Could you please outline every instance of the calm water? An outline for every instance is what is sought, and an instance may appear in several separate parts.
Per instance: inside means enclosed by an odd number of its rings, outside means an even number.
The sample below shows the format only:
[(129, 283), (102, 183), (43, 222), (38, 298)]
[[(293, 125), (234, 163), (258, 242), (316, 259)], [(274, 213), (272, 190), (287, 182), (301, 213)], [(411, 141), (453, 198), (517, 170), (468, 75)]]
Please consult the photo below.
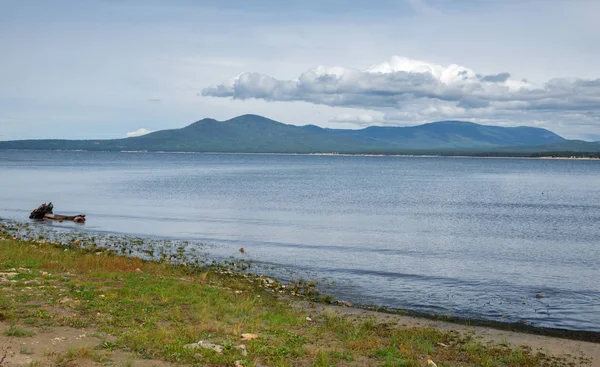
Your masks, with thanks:
[[(216, 256), (240, 257), (294, 271), (296, 275), (335, 281), (336, 285), (330, 292), (351, 302), (382, 305), (441, 314), (509, 321), (527, 320), (537, 326), (600, 331), (600, 161), (314, 156), (170, 154), (65, 152), (0, 152), (0, 216), (25, 220), (29, 211), (43, 202), (53, 201), (58, 212), (85, 212), (89, 217), (84, 229), (196, 240), (211, 243)], [(245, 247), (246, 254), (239, 253), (239, 247)]]

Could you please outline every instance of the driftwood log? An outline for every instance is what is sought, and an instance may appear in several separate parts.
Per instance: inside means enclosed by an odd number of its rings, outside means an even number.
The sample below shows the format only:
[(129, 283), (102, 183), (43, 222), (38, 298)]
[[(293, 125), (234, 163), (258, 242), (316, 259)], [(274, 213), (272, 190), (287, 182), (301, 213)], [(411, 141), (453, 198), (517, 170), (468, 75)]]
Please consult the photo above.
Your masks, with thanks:
[(55, 220), (60, 222), (65, 221), (72, 221), (76, 223), (83, 223), (86, 221), (85, 214), (81, 214), (73, 216), (69, 216), (57, 214), (53, 214), (53, 205), (51, 202), (48, 204), (43, 204), (39, 207), (31, 212), (29, 218), (39, 220)]
[(53, 205), (51, 201), (49, 204), (43, 204), (36, 209), (31, 212), (29, 218), (32, 219), (36, 219), (40, 220), (44, 218), (46, 214), (53, 214)]

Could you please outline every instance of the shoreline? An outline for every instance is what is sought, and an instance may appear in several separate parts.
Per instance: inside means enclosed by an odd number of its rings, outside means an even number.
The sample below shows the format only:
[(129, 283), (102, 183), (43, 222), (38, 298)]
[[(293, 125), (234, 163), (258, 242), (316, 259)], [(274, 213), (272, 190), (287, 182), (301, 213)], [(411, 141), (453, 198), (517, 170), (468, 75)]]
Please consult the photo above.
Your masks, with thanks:
[[(61, 149), (49, 150), (21, 149), (0, 149), (0, 152), (4, 151), (21, 152), (79, 152), (86, 153), (88, 152), (142, 154), (194, 154), (217, 155), (270, 155), (293, 156), (321, 156), (332, 157), (336, 156), (345, 157), (392, 157), (415, 158), (447, 158), (470, 159), (506, 159), (559, 160), (573, 160), (596, 161), (600, 160), (600, 157), (555, 156), (549, 155), (540, 156), (522, 155), (517, 153), (514, 155), (493, 155), (496, 153), (489, 153), (492, 155), (434, 154), (419, 154), (371, 153), (292, 153), (270, 152), (206, 152), (184, 151), (154, 151), (142, 150), (138, 151), (116, 150), (59, 150)], [(590, 152), (571, 152), (574, 153), (580, 153), (584, 154)], [(531, 154), (541, 154), (542, 152)]]
[[(591, 359), (590, 364), (580, 363), (583, 365), (600, 366), (600, 341), (594, 341), (557, 335), (529, 332), (523, 329), (513, 329), (493, 326), (485, 323), (471, 323), (466, 320), (462, 322), (442, 320), (424, 315), (397, 314), (359, 308), (349, 308), (332, 305), (318, 304), (314, 307), (350, 315), (375, 317), (385, 322), (390, 322), (412, 327), (433, 327), (454, 332), (471, 333), (485, 342), (494, 343), (516, 345), (529, 347), (534, 350), (539, 349), (550, 351), (554, 354), (569, 354), (574, 356), (582, 354)], [(559, 331), (561, 329), (551, 329)]]
[[(40, 231), (31, 227), (31, 222), (0, 218), (0, 239), (3, 232), (17, 240), (34, 242), (43, 237), (43, 243), (50, 243), (64, 248), (79, 247), (85, 250), (106, 252), (152, 262), (156, 261), (178, 267), (182, 263), (197, 266), (215, 266), (221, 271), (239, 276), (246, 275), (261, 277), (272, 277), (258, 271), (248, 272), (252, 266), (252, 261), (236, 259), (224, 260), (206, 259), (198, 263), (198, 254), (193, 252), (184, 254), (180, 246), (174, 252), (173, 248), (179, 244), (190, 245), (193, 241), (164, 237), (142, 237), (121, 233), (90, 231), (83, 231), (76, 227), (66, 228), (64, 233), (51, 229), (48, 233), (43, 227)], [(286, 284), (272, 276), (273, 285), (279, 288), (279, 293), (295, 296), (300, 300), (306, 300), (332, 306), (350, 307), (359, 310), (411, 317), (439, 322), (445, 322), (458, 325), (485, 327), (498, 330), (597, 343), (600, 343), (600, 331), (568, 329), (534, 326), (527, 323), (495, 320), (482, 318), (473, 318), (466, 316), (452, 316), (408, 309), (395, 308), (371, 304), (352, 303), (344, 301), (317, 289), (317, 282), (312, 280), (299, 280), (293, 278)], [(172, 250), (160, 253), (157, 248), (168, 247)], [(126, 248), (130, 255), (125, 255)], [(116, 247), (116, 242), (122, 243)], [(291, 289), (290, 285), (296, 288)]]
[[(0, 234), (0, 262), (5, 264), (0, 270), (0, 282), (6, 285), (1, 294), (0, 312), (3, 316), (0, 326), (6, 330), (21, 330), (24, 336), (8, 343), (22, 343), (28, 335), (67, 332), (74, 336), (71, 341), (76, 344), (85, 337), (77, 329), (85, 329), (88, 334), (101, 335), (101, 343), (110, 340), (111, 350), (128, 350), (136, 353), (131, 358), (147, 355), (153, 359), (180, 363), (198, 360), (227, 365), (234, 359), (244, 361), (249, 366), (289, 365), (293, 361), (316, 361), (326, 359), (328, 364), (355, 365), (387, 365), (392, 360), (399, 362), (410, 356), (411, 366), (425, 365), (428, 358), (444, 365), (457, 362), (467, 367), (504, 361), (509, 366), (544, 366), (551, 362), (556, 366), (579, 365), (597, 366), (600, 359), (600, 343), (571, 340), (424, 318), (314, 302), (310, 298), (277, 292), (281, 285), (271, 279), (260, 276), (254, 277), (222, 268), (196, 268), (183, 264), (160, 263), (77, 246), (66, 246), (41, 240), (26, 242), (9, 238)], [(194, 317), (194, 312), (188, 315), (175, 310), (189, 310), (191, 300), (204, 305), (204, 298), (190, 298), (194, 292), (217, 292), (211, 307), (223, 308), (222, 321), (231, 326), (219, 327), (208, 333), (173, 331), (166, 334), (164, 328), (181, 327), (168, 321), (173, 317)], [(186, 352), (184, 345), (201, 337), (226, 346), (245, 332), (256, 332), (258, 340), (244, 342), (245, 348), (253, 359), (233, 350), (225, 353)], [(165, 338), (179, 338), (172, 348), (181, 348), (176, 357), (163, 348), (164, 341), (154, 347), (147, 335), (157, 332)], [(146, 312), (162, 317), (165, 307), (177, 311), (162, 322), (158, 319), (145, 326), (136, 307), (141, 302)], [(6, 311), (7, 297), (18, 297), (24, 292), (43, 306), (29, 312), (27, 304), (14, 304)], [(284, 344), (291, 348), (300, 348), (295, 353), (271, 354), (265, 344)], [(295, 330), (293, 335), (303, 335), (301, 344), (281, 333), (291, 328)], [(74, 286), (61, 291), (63, 282), (72, 282)], [(240, 322), (239, 317), (250, 312), (253, 316)], [(217, 322), (212, 316), (198, 325)], [(336, 344), (335, 351), (318, 346)], [(43, 331), (42, 324), (60, 331)], [(131, 347), (140, 343), (147, 346), (142, 349)], [(41, 312), (45, 303), (49, 301), (48, 311)], [(158, 330), (153, 326), (156, 321), (163, 325)], [(274, 314), (283, 313), (270, 324)], [(56, 291), (46, 285), (59, 285)], [(413, 345), (415, 338), (424, 338)], [(112, 284), (123, 284), (115, 289)], [(53, 316), (47, 312), (59, 312)]]
[(555, 338), (594, 343), (600, 344), (600, 332), (587, 330), (577, 330), (542, 327), (538, 327), (522, 323), (514, 322), (506, 322), (474, 318), (447, 316), (431, 314), (417, 311), (402, 309), (393, 309), (384, 307), (374, 306), (353, 305), (352, 308), (369, 312), (373, 312), (412, 318), (424, 321), (439, 322), (458, 326), (473, 327), (496, 330), (500, 332), (509, 332)]

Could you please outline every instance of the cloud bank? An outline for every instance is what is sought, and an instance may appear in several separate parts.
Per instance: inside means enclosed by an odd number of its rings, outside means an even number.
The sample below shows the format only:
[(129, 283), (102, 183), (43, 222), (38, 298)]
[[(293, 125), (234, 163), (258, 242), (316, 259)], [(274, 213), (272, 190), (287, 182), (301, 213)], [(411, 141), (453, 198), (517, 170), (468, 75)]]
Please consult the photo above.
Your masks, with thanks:
[(127, 138), (133, 137), (137, 137), (145, 135), (154, 132), (151, 130), (149, 130), (145, 128), (141, 128), (137, 130), (132, 132), (128, 132), (126, 135)]
[[(267, 75), (253, 72), (245, 72), (225, 82), (205, 88), (201, 95), (215, 97), (227, 97), (240, 100), (259, 99), (270, 101), (300, 101), (335, 107), (348, 107), (377, 111), (385, 114), (385, 121), (417, 121), (447, 118), (475, 118), (481, 120), (528, 121), (533, 125), (536, 121), (570, 119), (599, 122), (600, 118), (600, 79), (575, 79), (557, 78), (536, 84), (523, 79), (516, 79), (506, 72), (489, 75), (480, 74), (466, 67), (454, 64), (444, 66), (429, 62), (394, 56), (390, 60), (363, 70), (344, 67), (329, 67), (319, 66), (304, 72), (295, 80), (280, 80)], [(369, 118), (357, 114), (355, 122), (364, 124)], [(342, 116), (340, 120), (349, 121), (352, 116)]]

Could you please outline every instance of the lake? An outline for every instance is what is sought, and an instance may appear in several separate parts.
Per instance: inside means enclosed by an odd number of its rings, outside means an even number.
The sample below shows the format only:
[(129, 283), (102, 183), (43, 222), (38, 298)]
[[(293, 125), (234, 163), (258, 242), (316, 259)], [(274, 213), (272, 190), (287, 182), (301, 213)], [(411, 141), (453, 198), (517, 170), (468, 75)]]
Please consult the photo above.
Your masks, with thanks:
[(216, 257), (244, 258), (260, 264), (274, 265), (276, 275), (319, 279), (336, 283), (327, 290), (337, 297), (358, 304), (379, 305), (422, 312), (501, 321), (524, 322), (537, 326), (600, 332), (600, 161), (524, 159), (483, 159), (467, 158), (274, 155), (0, 151), (0, 217), (26, 221), (29, 212), (43, 202), (53, 201), (57, 213), (85, 212), (89, 221), (83, 226), (55, 223), (56, 228), (192, 240), (213, 245), (207, 250)]

